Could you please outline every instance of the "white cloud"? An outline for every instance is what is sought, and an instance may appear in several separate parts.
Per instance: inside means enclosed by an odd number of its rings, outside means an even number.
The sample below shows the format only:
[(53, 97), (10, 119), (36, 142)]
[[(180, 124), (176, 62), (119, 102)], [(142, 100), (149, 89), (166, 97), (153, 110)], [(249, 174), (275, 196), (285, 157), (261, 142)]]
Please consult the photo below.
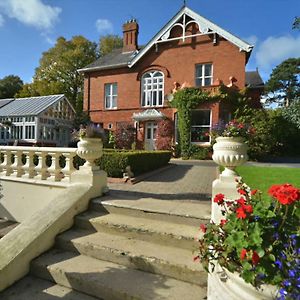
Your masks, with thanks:
[(3, 26), (4, 22), (4, 19), (2, 15), (0, 13), (0, 27)]
[(266, 71), (269, 71), (277, 65), (286, 59), (294, 57), (300, 57), (300, 35), (296, 37), (289, 35), (286, 36), (276, 37), (269, 37), (261, 43), (260, 43), (255, 56), (258, 67)]
[(258, 37), (254, 35), (251, 35), (251, 36), (244, 38), (243, 39), (243, 40), (252, 45), (256, 45), (258, 41)]
[(49, 30), (53, 27), (54, 23), (58, 21), (59, 14), (61, 13), (61, 8), (48, 5), (44, 4), (41, 0), (0, 0), (0, 6), (1, 12), (11, 18), (17, 19), (18, 21), (27, 25), (33, 26), (39, 29), (45, 30)]
[(112, 33), (113, 31), (113, 25), (109, 20), (105, 19), (97, 19), (95, 24), (98, 32), (103, 34), (106, 33)]

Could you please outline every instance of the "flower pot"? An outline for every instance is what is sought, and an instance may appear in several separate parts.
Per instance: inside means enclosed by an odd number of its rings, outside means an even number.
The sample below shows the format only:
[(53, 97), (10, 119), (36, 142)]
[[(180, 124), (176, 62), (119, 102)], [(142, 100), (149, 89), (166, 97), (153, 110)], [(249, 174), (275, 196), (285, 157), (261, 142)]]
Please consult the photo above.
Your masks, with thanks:
[(244, 143), (244, 139), (240, 137), (216, 137), (216, 142), (213, 147), (213, 154), (212, 159), (219, 165), (220, 165), (226, 168), (222, 173), (223, 176), (238, 176), (234, 169), (238, 166), (243, 164), (247, 161), (248, 157), (247, 152), (248, 146)]
[(207, 300), (268, 300), (275, 299), (277, 292), (277, 287), (270, 285), (263, 285), (259, 288), (256, 288), (250, 284), (245, 282), (239, 275), (238, 273), (232, 273), (227, 270), (222, 268), (217, 264), (215, 271), (208, 275), (208, 287)]
[(103, 153), (102, 151), (103, 147), (102, 139), (98, 138), (80, 138), (80, 140), (77, 145), (78, 148), (76, 152), (78, 156), (86, 160), (84, 167), (95, 167), (95, 161), (96, 159), (101, 157)]

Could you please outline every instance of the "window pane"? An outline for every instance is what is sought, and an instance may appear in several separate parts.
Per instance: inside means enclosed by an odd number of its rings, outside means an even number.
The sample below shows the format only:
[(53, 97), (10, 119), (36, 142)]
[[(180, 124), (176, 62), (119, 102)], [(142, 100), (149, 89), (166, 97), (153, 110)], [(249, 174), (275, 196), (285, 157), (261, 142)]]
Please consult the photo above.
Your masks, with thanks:
[(211, 85), (211, 78), (205, 78), (204, 86), (205, 85), (206, 86)]
[(202, 78), (196, 78), (196, 86), (202, 86)]
[(191, 130), (191, 142), (209, 142), (209, 126), (208, 128), (204, 127), (192, 127)]
[(117, 83), (113, 84), (113, 95), (117, 95), (117, 84), (115, 84)]
[(203, 65), (196, 65), (196, 77), (201, 77), (202, 75), (202, 69)]
[(106, 102), (105, 106), (106, 104), (106, 108), (110, 108), (111, 107), (110, 98), (108, 95), (105, 99), (105, 104)]
[(111, 85), (109, 84), (105, 84), (105, 96), (110, 95), (110, 89)]
[(117, 107), (117, 96), (113, 96), (112, 98), (113, 100), (112, 107), (115, 108)]
[[(160, 101), (160, 96), (162, 100), (163, 88), (163, 82), (164, 82), (162, 73), (158, 71), (153, 71), (147, 73), (143, 75), (142, 82), (142, 106), (153, 106), (162, 105), (164, 101)], [(145, 77), (147, 78), (145, 81)]]
[(192, 113), (192, 118), (191, 123), (193, 127), (195, 125), (200, 126), (210, 126), (210, 110), (193, 110)]
[(205, 67), (205, 76), (211, 76), (211, 72), (212, 66), (211, 64), (206, 64)]

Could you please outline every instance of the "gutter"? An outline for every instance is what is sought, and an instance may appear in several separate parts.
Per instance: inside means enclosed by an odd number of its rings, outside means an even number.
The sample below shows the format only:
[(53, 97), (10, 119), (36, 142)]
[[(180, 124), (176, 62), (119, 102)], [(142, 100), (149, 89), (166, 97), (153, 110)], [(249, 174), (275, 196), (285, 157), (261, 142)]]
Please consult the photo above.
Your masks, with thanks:
[(112, 69), (117, 68), (128, 67), (128, 63), (121, 63), (123, 64), (118, 64), (105, 66), (101, 66), (89, 68), (78, 69), (77, 71), (80, 73), (84, 73), (89, 72), (101, 70)]

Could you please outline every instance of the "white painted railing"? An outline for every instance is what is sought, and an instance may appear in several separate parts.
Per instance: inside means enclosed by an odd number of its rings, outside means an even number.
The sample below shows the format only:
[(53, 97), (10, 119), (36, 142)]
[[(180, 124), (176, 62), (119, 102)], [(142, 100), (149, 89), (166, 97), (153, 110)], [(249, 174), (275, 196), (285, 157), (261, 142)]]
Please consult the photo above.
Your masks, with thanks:
[[(0, 146), (1, 163), (0, 166), (0, 175), (5, 176), (30, 179), (57, 182), (70, 182), (70, 176), (75, 170), (73, 163), (77, 148), (65, 148), (43, 147), (33, 147), (11, 146)], [(65, 167), (60, 167), (60, 157), (65, 156)]]

